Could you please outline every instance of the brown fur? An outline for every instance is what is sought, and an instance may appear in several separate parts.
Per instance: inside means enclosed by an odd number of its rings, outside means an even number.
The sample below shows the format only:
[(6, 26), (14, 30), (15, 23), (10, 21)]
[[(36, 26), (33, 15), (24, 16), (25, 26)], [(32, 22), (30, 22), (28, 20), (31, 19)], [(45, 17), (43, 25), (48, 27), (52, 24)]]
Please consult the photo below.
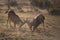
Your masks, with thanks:
[(45, 17), (41, 14), (40, 14), (35, 18), (34, 19), (34, 20), (30, 22), (28, 21), (30, 20), (26, 19), (26, 24), (27, 22), (29, 26), (32, 31), (32, 27), (33, 27), (33, 31), (42, 23), (43, 23), (43, 27), (44, 27), (44, 23)]
[(10, 12), (6, 11), (7, 14), (8, 12), (8, 16), (7, 25), (9, 23), (11, 27), (11, 22), (15, 23), (14, 24), (14, 28), (16, 28), (16, 24), (19, 24), (21, 28), (22, 25), (23, 27), (24, 22), (20, 19), (18, 15), (17, 16), (13, 10), (8, 11)]

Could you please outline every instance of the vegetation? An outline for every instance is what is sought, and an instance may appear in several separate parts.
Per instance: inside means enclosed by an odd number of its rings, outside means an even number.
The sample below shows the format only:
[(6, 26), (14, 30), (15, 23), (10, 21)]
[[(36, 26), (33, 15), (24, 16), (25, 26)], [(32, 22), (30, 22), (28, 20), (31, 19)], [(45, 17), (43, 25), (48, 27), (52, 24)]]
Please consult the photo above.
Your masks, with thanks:
[(52, 5), (51, 1), (45, 0), (33, 0), (31, 1), (32, 5), (34, 5), (40, 8), (48, 8), (52, 6), (53, 4)]
[(13, 6), (17, 6), (17, 2), (15, 1), (11, 1), (13, 0), (9, 1), (9, 5)]
[[(41, 9), (42, 8), (43, 9), (47, 9), (48, 10), (50, 14), (55, 15), (60, 15), (60, 10), (59, 5), (57, 8), (56, 4), (59, 4), (58, 1), (53, 2), (55, 1), (45, 0), (33, 0), (31, 1), (32, 5), (39, 7)], [(58, 3), (55, 3), (56, 2)]]
[(60, 8), (50, 8), (49, 10), (50, 14), (55, 15), (60, 15)]

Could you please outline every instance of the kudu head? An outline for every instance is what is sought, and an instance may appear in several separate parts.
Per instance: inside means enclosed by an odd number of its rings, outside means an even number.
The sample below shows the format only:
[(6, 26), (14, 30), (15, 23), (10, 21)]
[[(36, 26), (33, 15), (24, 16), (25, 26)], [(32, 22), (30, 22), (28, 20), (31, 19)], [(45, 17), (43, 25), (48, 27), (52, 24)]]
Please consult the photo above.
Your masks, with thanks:
[(25, 19), (24, 20), (25, 23), (27, 23), (31, 21), (27, 18)]
[(23, 20), (25, 21), (24, 22), (28, 24), (28, 26), (31, 26), (31, 20), (27, 18)]
[(28, 22), (28, 20), (27, 19), (23, 19), (20, 23), (20, 26), (21, 28), (24, 24)]

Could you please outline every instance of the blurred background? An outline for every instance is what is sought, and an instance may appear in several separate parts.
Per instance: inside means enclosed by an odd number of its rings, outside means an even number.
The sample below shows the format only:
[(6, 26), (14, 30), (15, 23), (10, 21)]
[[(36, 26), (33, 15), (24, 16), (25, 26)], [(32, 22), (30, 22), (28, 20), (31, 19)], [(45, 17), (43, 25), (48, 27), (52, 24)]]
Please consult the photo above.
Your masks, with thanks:
[[(0, 40), (60, 40), (60, 0), (0, 0)], [(19, 16), (21, 20), (23, 20), (27, 18), (31, 21), (34, 20), (35, 17), (39, 14), (43, 14), (45, 17), (45, 21), (44, 25), (45, 29), (45, 32), (42, 31), (44, 30), (42, 24), (38, 26), (38, 29), (37, 27), (36, 32), (31, 32), (31, 30), (29, 28), (28, 24), (25, 23), (19, 31), (13, 31), (15, 30), (11, 27), (13, 27), (13, 22), (12, 25), (10, 28), (7, 28), (7, 22), (8, 14), (5, 14), (5, 12), (9, 9), (11, 9), (9, 8), (13, 9), (17, 16), (18, 15)], [(17, 29), (19, 29), (18, 27)]]
[[(33, 9), (32, 10), (32, 11), (35, 10), (39, 10), (36, 8), (43, 9), (47, 9), (47, 10), (50, 14), (55, 15), (56, 14), (57, 15), (58, 14), (59, 16), (60, 12), (60, 7), (59, 3), (60, 5), (60, 0), (0, 0), (0, 9), (1, 11), (0, 12), (4, 9), (4, 10), (10, 7), (14, 7), (12, 8), (15, 9), (17, 8), (17, 10), (23, 11), (24, 9), (29, 10)], [(5, 7), (7, 6), (7, 8), (4, 8)], [(3, 8), (1, 8), (2, 6)], [(9, 6), (8, 7), (8, 5), (9, 5)]]

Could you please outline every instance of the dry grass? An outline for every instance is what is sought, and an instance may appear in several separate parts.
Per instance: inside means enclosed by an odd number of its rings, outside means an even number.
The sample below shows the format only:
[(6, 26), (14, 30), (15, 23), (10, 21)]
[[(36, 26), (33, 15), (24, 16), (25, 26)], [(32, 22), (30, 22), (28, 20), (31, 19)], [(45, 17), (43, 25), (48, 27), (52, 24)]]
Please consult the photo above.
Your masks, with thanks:
[[(45, 13), (49, 13), (46, 10), (39, 10), (44, 13), (43, 13), (46, 19), (45, 19), (45, 32), (43, 32), (43, 27), (42, 27), (42, 24), (41, 25), (39, 25), (39, 27), (36, 30), (35, 32), (31, 32), (28, 25), (26, 24), (23, 25), (22, 28), (19, 31), (14, 31), (14, 29), (11, 26), (10, 28), (7, 28), (7, 14), (4, 14), (4, 13), (0, 13), (0, 40), (60, 40), (60, 16), (52, 16)], [(34, 13), (18, 13), (16, 12), (16, 13), (22, 20), (26, 18), (29, 18), (32, 21), (37, 14), (36, 14), (37, 12), (34, 12)], [(3, 6), (3, 8), (2, 8), (2, 6), (0, 7), (0, 9), (7, 9), (7, 6), (5, 5), (5, 6)], [(4, 0), (0, 0), (0, 1), (4, 1)], [(6, 11), (6, 10), (3, 10)], [(13, 8), (14, 9), (14, 8)], [(0, 10), (1, 11), (1, 10)], [(15, 10), (16, 11), (16, 10)], [(46, 14), (46, 15), (45, 15)], [(17, 29), (18, 29), (18, 28)]]
[[(59, 20), (60, 20), (60, 18), (59, 18), (60, 16), (55, 16), (48, 15), (44, 15), (46, 19), (45, 20), (45, 29), (46, 29), (44, 33), (43, 31), (43, 27), (41, 23), (41, 26), (40, 24), (38, 28), (35, 32), (31, 32), (28, 25), (26, 24), (25, 23), (19, 31), (14, 31), (14, 29), (12, 27), (8, 28), (7, 27), (7, 14), (2, 13), (1, 15), (0, 13), (0, 40), (5, 40), (3, 39), (8, 40), (59, 40), (60, 39), (59, 36), (60, 38), (59, 32), (60, 34), (60, 30), (59, 27), (60, 29), (59, 25), (60, 27), (59, 23), (60, 24)], [(37, 14), (35, 13), (16, 13), (22, 20), (26, 18), (28, 18), (32, 21)]]

